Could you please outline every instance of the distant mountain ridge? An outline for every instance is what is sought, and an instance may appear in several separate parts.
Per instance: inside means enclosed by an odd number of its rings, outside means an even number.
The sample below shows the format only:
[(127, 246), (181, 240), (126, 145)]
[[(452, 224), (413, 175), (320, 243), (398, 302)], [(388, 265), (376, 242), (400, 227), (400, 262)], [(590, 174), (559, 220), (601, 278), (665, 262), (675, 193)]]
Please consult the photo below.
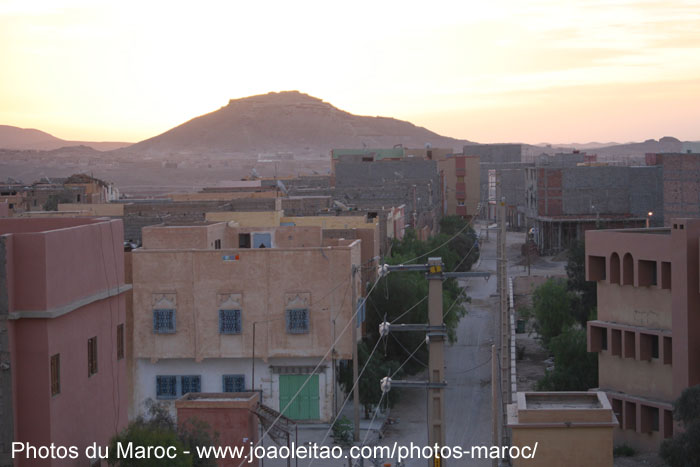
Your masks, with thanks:
[(399, 144), (409, 147), (423, 147), (428, 143), (435, 147), (447, 147), (459, 152), (468, 141), (443, 136), (408, 122), (392, 118), (359, 116), (343, 111), (320, 99), (295, 91), (283, 91), (230, 100), (228, 104), (218, 110), (192, 119), (164, 133), (132, 145), (119, 151), (156, 157), (192, 154), (231, 155), (250, 155), (279, 152), (313, 156), (326, 155), (334, 148), (389, 147)]
[(56, 137), (48, 133), (35, 129), (25, 129), (13, 126), (5, 125), (0, 125), (0, 149), (19, 150), (43, 150), (47, 151), (74, 146), (87, 146), (99, 151), (108, 151), (124, 147), (132, 143), (118, 142), (89, 142), (64, 140)]

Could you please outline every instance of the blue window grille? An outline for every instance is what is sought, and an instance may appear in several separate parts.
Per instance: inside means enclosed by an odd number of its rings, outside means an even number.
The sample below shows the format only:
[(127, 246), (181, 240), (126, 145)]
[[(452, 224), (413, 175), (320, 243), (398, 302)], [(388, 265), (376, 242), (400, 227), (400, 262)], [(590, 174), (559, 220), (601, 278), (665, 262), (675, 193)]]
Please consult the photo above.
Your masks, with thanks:
[(156, 394), (158, 399), (172, 399), (177, 397), (177, 376), (156, 376)]
[(219, 309), (219, 330), (221, 334), (239, 334), (242, 332), (241, 315), (241, 310), (237, 309)]
[(290, 309), (286, 310), (286, 328), (288, 333), (293, 334), (301, 334), (309, 332), (309, 314), (308, 309), (304, 308), (305, 309)]
[(233, 392), (245, 392), (245, 376), (238, 374), (236, 375), (223, 375), (223, 391), (228, 393)]
[(201, 377), (197, 375), (195, 376), (181, 376), (181, 394), (183, 395), (189, 393), (194, 393), (201, 392)]
[(153, 333), (175, 333), (176, 329), (175, 309), (153, 309)]

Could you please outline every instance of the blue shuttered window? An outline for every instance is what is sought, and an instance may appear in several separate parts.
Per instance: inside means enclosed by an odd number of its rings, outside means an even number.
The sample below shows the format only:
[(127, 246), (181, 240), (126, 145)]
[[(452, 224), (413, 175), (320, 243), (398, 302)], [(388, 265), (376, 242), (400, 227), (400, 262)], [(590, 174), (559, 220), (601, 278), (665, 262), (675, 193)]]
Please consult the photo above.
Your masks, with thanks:
[(153, 333), (176, 333), (175, 309), (153, 309)]
[(235, 309), (221, 309), (219, 312), (219, 330), (221, 334), (240, 334), (242, 326), (241, 323), (241, 310)]
[(183, 395), (189, 393), (201, 392), (201, 377), (198, 375), (194, 376), (181, 376), (181, 394)]
[(223, 375), (223, 392), (245, 392), (245, 375)]
[(288, 333), (293, 334), (301, 334), (309, 332), (309, 312), (307, 308), (301, 309), (290, 309), (286, 310), (286, 328)]
[(157, 399), (174, 399), (188, 393), (201, 392), (201, 375), (195, 375), (177, 376), (173, 375), (160, 375), (156, 377), (156, 395)]
[(177, 376), (156, 376), (156, 394), (158, 399), (172, 399), (177, 397)]

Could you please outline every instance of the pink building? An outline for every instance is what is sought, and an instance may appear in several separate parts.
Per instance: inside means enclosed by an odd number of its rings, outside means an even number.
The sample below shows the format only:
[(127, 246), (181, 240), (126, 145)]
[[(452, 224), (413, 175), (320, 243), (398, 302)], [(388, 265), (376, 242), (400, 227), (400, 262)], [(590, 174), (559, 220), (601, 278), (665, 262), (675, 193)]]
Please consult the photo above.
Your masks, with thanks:
[(79, 460), (15, 459), (15, 466), (89, 465), (83, 454), (85, 447), (92, 444), (107, 445), (110, 438), (127, 424), (127, 406), (125, 338), (125, 293), (129, 287), (124, 280), (123, 232), (122, 221), (92, 218), (20, 219), (7, 218), (0, 221), (0, 465), (12, 465), (11, 448), (13, 442), (29, 443), (34, 446), (76, 446), (81, 454)]
[(672, 404), (685, 388), (700, 384), (700, 263), (699, 259), (700, 219), (672, 219), (671, 228), (586, 231), (586, 274), (588, 280), (597, 281), (598, 309), (597, 320), (588, 322), (588, 350), (598, 353), (600, 390), (606, 392), (620, 425), (615, 431), (615, 442), (629, 444), (640, 450), (656, 450), (663, 439), (673, 436)]

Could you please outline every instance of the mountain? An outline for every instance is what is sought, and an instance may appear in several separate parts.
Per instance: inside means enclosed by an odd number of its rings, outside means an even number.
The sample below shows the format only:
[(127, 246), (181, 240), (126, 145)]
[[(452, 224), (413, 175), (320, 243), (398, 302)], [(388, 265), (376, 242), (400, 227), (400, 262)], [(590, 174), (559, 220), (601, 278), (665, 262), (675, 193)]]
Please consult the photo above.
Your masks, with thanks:
[(127, 146), (131, 143), (113, 142), (91, 142), (71, 141), (65, 140), (55, 137), (48, 133), (34, 129), (25, 129), (7, 125), (0, 125), (0, 149), (21, 150), (53, 150), (73, 146), (87, 146), (100, 151), (109, 151)]
[(295, 91), (284, 91), (232, 100), (225, 106), (213, 112), (195, 118), (164, 133), (120, 150), (122, 152), (157, 157), (192, 154), (256, 156), (260, 154), (280, 152), (311, 156), (328, 155), (332, 148), (390, 147), (399, 144), (409, 147), (423, 147), (428, 142), (434, 147), (446, 147), (460, 150), (467, 141), (445, 137), (407, 122), (391, 118), (359, 116), (343, 111), (320, 99)]

